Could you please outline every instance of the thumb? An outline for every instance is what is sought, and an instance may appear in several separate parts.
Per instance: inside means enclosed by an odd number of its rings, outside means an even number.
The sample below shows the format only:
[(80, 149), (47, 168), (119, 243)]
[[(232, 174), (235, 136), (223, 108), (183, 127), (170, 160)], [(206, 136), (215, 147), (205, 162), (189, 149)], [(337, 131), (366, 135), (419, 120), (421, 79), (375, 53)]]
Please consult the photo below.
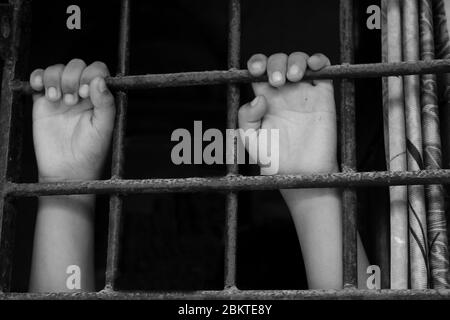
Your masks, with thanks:
[(238, 116), (239, 128), (240, 128), (239, 133), (241, 143), (247, 150), (254, 164), (258, 157), (258, 140), (259, 130), (261, 127), (262, 121), (268, 109), (267, 102), (264, 96), (257, 96), (252, 102), (246, 104), (240, 108)]
[(242, 106), (239, 111), (238, 118), (240, 128), (245, 130), (252, 129), (257, 130), (261, 127), (261, 123), (263, 118), (267, 111), (267, 102), (264, 96), (257, 96), (253, 101)]
[(92, 103), (94, 107), (93, 114), (93, 122), (95, 122), (97, 126), (100, 130), (111, 131), (114, 126), (115, 108), (114, 97), (107, 87), (104, 78), (98, 77), (91, 81), (90, 86), (90, 98)]

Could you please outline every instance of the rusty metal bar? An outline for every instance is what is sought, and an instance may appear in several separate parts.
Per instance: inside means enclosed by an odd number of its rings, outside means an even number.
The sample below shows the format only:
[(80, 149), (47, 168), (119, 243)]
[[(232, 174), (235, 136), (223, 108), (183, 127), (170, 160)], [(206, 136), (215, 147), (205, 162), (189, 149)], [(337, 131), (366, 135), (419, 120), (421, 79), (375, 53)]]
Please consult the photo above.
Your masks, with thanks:
[[(344, 288), (357, 288), (357, 228), (356, 224), (357, 214), (357, 197), (355, 189), (347, 188), (343, 188), (343, 195), (343, 281)], [(341, 167), (343, 173), (352, 173), (356, 171), (356, 160), (355, 93), (355, 85), (353, 80), (347, 79), (343, 79), (341, 85), (341, 122), (340, 126), (341, 136)], [(340, 0), (341, 63), (354, 63), (354, 27), (353, 0)]]
[(11, 90), (10, 85), (11, 81), (24, 76), (26, 64), (23, 61), (25, 49), (21, 46), (26, 42), (26, 35), (29, 34), (29, 17), (28, 13), (29, 5), (28, 1), (20, 0), (9, 0), (11, 16), (7, 17), (2, 17), (3, 23), (1, 32), (3, 38), (8, 38), (9, 46), (2, 48), (2, 53), (4, 60), (1, 101), (0, 110), (0, 185), (1, 183), (0, 196), (0, 292), (4, 292), (9, 291), (10, 287), (13, 243), (14, 241), (14, 226), (15, 216), (14, 209), (12, 205), (4, 192), (4, 187), (11, 178), (13, 169), (12, 162), (17, 154), (16, 150), (20, 144), (16, 139), (21, 139), (21, 137), (16, 137), (16, 125), (14, 124), (20, 107), (20, 97)]
[[(238, 196), (235, 191), (231, 191), (226, 196), (226, 215), (225, 238), (225, 245), (224, 286), (227, 289), (232, 289), (236, 287), (236, 263), (237, 241), (237, 220)], [(229, 0), (229, 22), (228, 57), (228, 69), (237, 71), (240, 67), (240, 51), (241, 29), (241, 7), (240, 0)], [(237, 118), (240, 101), (240, 89), (238, 84), (229, 84), (227, 88), (227, 129), (236, 129), (237, 125)], [(237, 175), (239, 170), (237, 159), (236, 145), (237, 145), (236, 137), (233, 139), (227, 139), (227, 155), (232, 157), (232, 164), (227, 164), (227, 171), (228, 175)]]
[[(376, 225), (374, 226), (376, 230), (376, 249), (380, 249), (379, 256), (379, 263), (381, 270), (381, 288), (386, 289), (390, 288), (390, 239), (390, 209), (387, 216), (382, 216), (376, 220)], [(388, 61), (388, 47), (387, 43), (388, 39), (387, 20), (387, 0), (381, 0), (381, 48), (382, 62), (384, 63)], [(382, 87), (383, 127), (385, 128), (389, 128), (388, 117), (389, 88), (388, 83), (388, 78), (385, 77), (381, 79)], [(389, 156), (389, 138), (388, 129), (383, 130), (384, 138), (385, 161), (387, 165), (390, 159)]]
[(94, 293), (11, 293), (0, 295), (0, 300), (202, 300), (206, 299), (215, 300), (243, 300), (247, 299), (256, 300), (450, 300), (450, 290), (352, 290), (347, 290), (268, 290), (248, 290), (242, 291), (238, 290), (179, 292), (133, 292), (105, 291)]
[[(105, 289), (110, 289), (114, 290), (115, 282), (117, 276), (119, 265), (120, 240), (122, 216), (122, 207), (123, 201), (120, 194), (112, 194), (110, 200), (109, 222), (106, 276), (106, 282)], [(119, 179), (123, 176), (125, 139), (126, 121), (126, 114), (128, 102), (127, 92), (121, 91), (116, 92), (116, 116), (115, 129), (113, 138), (112, 161), (112, 180)], [(125, 76), (129, 71), (130, 13), (130, 0), (121, 0), (121, 6), (120, 29), (119, 39), (118, 62), (118, 66), (117, 77)]]
[(54, 195), (85, 194), (110, 194), (114, 193), (123, 194), (177, 193), (217, 192), (259, 190), (295, 189), (302, 188), (326, 188), (381, 187), (393, 185), (409, 185), (450, 184), (450, 170), (431, 170), (414, 172), (354, 172), (327, 174), (311, 175), (242, 176), (238, 175), (232, 175), (216, 178), (153, 179), (135, 180), (123, 180), (117, 179), (105, 180), (70, 182), (38, 183), (18, 183), (8, 182), (4, 184), (3, 189), (4, 194), (10, 197), (24, 197)]
[[(243, 70), (231, 69), (232, 70), (177, 73), (122, 76), (110, 77), (106, 78), (106, 83), (111, 90), (142, 90), (154, 88), (179, 87), (212, 85), (238, 83), (267, 82), (267, 76), (255, 77), (251, 76), (247, 70)], [(450, 60), (435, 60), (431, 61), (363, 64), (349, 64), (335, 65), (325, 68), (320, 71), (307, 71), (304, 80), (323, 79), (341, 79), (350, 78), (354, 79), (363, 78), (376, 78), (388, 76), (424, 74), (450, 73)], [(32, 90), (28, 82), (15, 80), (11, 82), (11, 90), (21, 92), (25, 94), (31, 94)]]

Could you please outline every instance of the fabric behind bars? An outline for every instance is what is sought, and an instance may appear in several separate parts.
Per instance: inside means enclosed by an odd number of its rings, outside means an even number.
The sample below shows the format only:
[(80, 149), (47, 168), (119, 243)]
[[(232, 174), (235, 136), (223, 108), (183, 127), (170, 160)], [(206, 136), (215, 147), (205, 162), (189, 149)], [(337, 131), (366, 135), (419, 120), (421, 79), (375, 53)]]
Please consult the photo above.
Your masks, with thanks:
[[(407, 200), (402, 189), (391, 188), (391, 289), (404, 289), (408, 288), (419, 289), (431, 288), (438, 289), (448, 288), (448, 249), (445, 208), (445, 193), (442, 185), (425, 186), (425, 202), (423, 188), (419, 186), (409, 186)], [(389, 77), (384, 88), (386, 96), (385, 103), (385, 135), (389, 141), (386, 145), (390, 171), (404, 171), (403, 157), (406, 151), (408, 171), (416, 171), (422, 169), (436, 170), (442, 168), (442, 144), (441, 133), (445, 131), (445, 127), (441, 130), (441, 117), (438, 106), (437, 75), (422, 75), (419, 94), (419, 76)], [(435, 59), (435, 43), (437, 43), (438, 55), (444, 55), (448, 42), (448, 33), (446, 29), (444, 2), (437, 0), (412, 0), (392, 1), (383, 1), (386, 12), (385, 27), (387, 31), (383, 40), (383, 50), (389, 62), (405, 60), (411, 61), (418, 60), (420, 46), (420, 59), (425, 60)], [(409, 249), (409, 255), (403, 255)], [(449, 138), (444, 134), (444, 141)], [(403, 52), (399, 51), (403, 44)], [(409, 235), (404, 231), (409, 229)], [(408, 211), (405, 212), (406, 202)], [(403, 23), (403, 30), (399, 27)], [(409, 215), (407, 221), (405, 213)]]
[[(433, 2), (435, 28), (436, 50), (436, 57), (440, 59), (450, 59), (450, 39), (449, 35), (450, 25), (450, 0), (437, 0)], [(450, 168), (450, 74), (444, 74), (439, 76), (439, 108), (441, 116), (441, 131), (443, 158), (443, 165), (446, 169)], [(448, 207), (449, 199), (449, 189), (446, 185), (446, 200), (447, 236), (448, 239), (450, 229), (449, 224), (449, 211)], [(450, 273), (447, 280), (450, 284)]]

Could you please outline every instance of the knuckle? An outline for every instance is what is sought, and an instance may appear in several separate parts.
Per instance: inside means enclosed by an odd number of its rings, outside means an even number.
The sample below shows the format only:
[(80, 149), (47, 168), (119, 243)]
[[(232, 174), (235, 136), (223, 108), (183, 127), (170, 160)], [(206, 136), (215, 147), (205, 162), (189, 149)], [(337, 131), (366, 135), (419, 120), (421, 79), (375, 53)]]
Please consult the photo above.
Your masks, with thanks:
[(285, 53), (277, 53), (275, 54), (274, 54), (271, 56), (273, 60), (274, 59), (282, 59), (287, 58), (287, 54)]
[(101, 71), (106, 73), (108, 72), (108, 68), (106, 64), (104, 62), (100, 61), (95, 61), (95, 62), (91, 64), (91, 66), (93, 69)]
[(272, 65), (281, 64), (285, 61), (287, 60), (287, 55), (283, 53), (278, 53), (274, 54), (269, 57), (269, 62), (268, 60), (269, 65)]
[(74, 90), (78, 85), (79, 81), (79, 77), (77, 77), (77, 74), (73, 72), (64, 72), (61, 79), (61, 84), (63, 88), (63, 90), (65, 89), (70, 90)]
[(30, 75), (30, 80), (43, 73), (44, 70), (42, 69), (35, 69)]
[(309, 55), (303, 52), (295, 52), (290, 55), (290, 58), (297, 61), (300, 60), (307, 60), (309, 57)]
[(72, 59), (69, 63), (71, 65), (86, 65), (84, 61), (84, 60), (77, 58)]
[(59, 82), (61, 73), (62, 73), (64, 66), (65, 65), (59, 64), (55, 65), (54, 65), (47, 67), (44, 71), (44, 76), (43, 74), (44, 80), (45, 82), (52, 81)]
[(61, 71), (65, 66), (62, 64), (57, 64), (49, 66), (45, 69), (45, 73), (51, 73)]
[(249, 60), (249, 61), (260, 60), (265, 60), (266, 58), (267, 57), (263, 54), (254, 54)]
[(314, 54), (314, 56), (319, 58), (320, 59), (324, 60), (329, 61), (329, 59), (325, 54), (321, 53), (318, 53)]

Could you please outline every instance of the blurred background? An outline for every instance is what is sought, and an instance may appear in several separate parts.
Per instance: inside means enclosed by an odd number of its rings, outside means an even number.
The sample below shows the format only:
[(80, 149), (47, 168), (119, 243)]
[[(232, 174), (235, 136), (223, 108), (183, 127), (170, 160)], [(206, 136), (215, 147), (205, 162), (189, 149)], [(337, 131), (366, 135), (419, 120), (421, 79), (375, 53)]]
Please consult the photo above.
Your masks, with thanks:
[[(219, 290), (223, 288), (225, 195), (216, 194), (177, 194), (128, 196), (124, 202), (124, 222), (118, 288), (124, 290)], [(224, 0), (174, 0), (170, 1), (133, 1), (131, 33), (131, 74), (216, 70), (227, 69), (228, 2)], [(131, 92), (127, 119), (125, 179), (222, 176), (226, 171), (225, 166), (174, 166), (169, 158), (174, 144), (169, 137), (176, 128), (185, 128), (192, 132), (194, 120), (202, 121), (204, 130), (211, 128), (226, 129), (226, 85), (191, 88), (157, 89), (142, 92)], [(240, 192), (237, 269), (238, 287), (242, 289), (307, 289), (301, 252), (289, 212), (278, 191)], [(80, 58), (90, 63), (100, 59), (108, 65), (112, 74), (116, 73), (119, 17), (119, 1), (42, 0), (33, 2), (32, 26), (29, 73), (36, 68)], [(339, 63), (339, 2), (335, 0), (302, 1), (294, 0), (244, 0), (242, 4), (242, 68), (252, 54), (303, 51), (310, 53), (321, 52), (329, 56), (333, 64)], [(357, 137), (358, 171), (385, 170), (380, 79), (357, 80)], [(384, 287), (389, 279), (387, 260), (388, 253), (388, 196), (386, 188), (365, 188), (358, 191), (359, 226), (372, 264), (381, 265)], [(12, 291), (27, 291), (36, 211), (36, 198), (16, 201), (18, 208), (14, 257)], [(356, 63), (381, 62), (381, 31), (366, 29), (367, 7), (374, 4), (379, 5), (379, 0), (357, 0), (356, 4), (357, 40)], [(108, 215), (108, 197), (98, 196), (96, 215), (96, 278), (98, 291), (103, 288), (106, 259)], [(19, 182), (37, 181), (31, 130), (31, 99), (28, 99), (24, 115), (24, 143)], [(81, 7), (81, 30), (66, 29), (67, 7), (73, 3)], [(242, 85), (242, 105), (253, 98), (250, 85)], [(258, 169), (253, 166), (240, 166), (241, 172), (246, 175), (258, 175)], [(339, 106), (339, 82), (336, 82), (336, 99)], [(109, 177), (109, 163), (105, 168), (104, 179)]]

